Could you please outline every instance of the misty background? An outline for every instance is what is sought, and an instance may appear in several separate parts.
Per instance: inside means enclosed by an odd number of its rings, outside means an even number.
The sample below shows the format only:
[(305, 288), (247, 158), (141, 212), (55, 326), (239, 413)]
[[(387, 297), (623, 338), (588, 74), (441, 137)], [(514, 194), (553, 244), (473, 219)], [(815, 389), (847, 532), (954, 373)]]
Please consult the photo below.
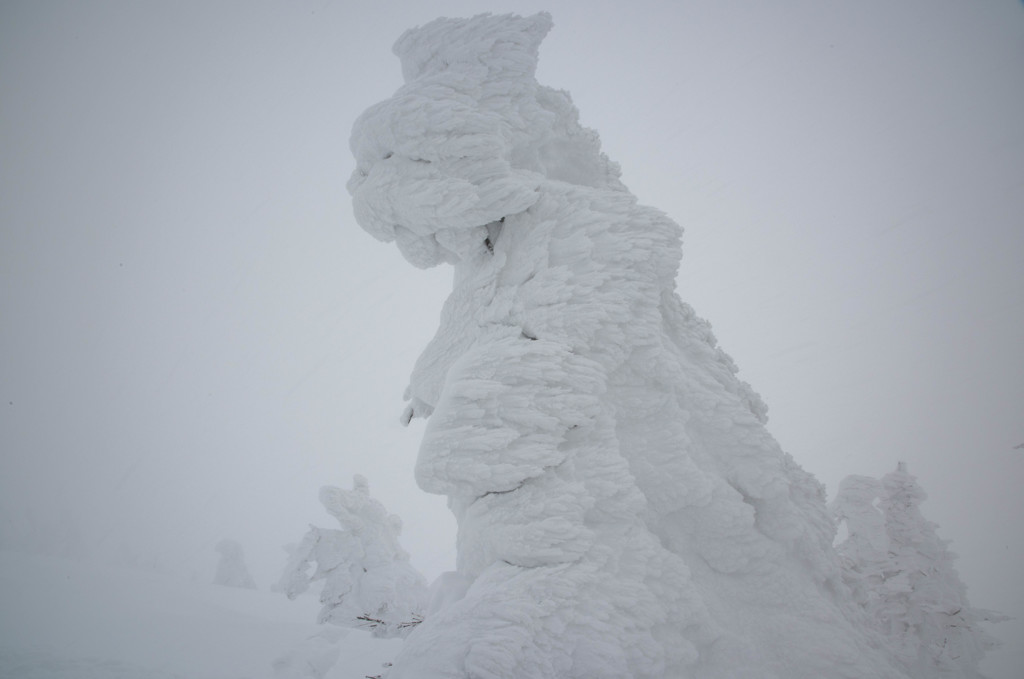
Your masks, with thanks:
[(995, 679), (1011, 679), (1024, 664), (1024, 530), (1024, 190), (1024, 5), (1016, 0), (788, 0), (779, 3), (665, 2), (317, 2), (0, 2), (0, 547), (103, 560), (212, 579), (221, 538), (238, 539), (261, 590), (277, 578), (285, 562), (284, 544), (298, 540), (310, 524), (332, 525), (316, 498), (320, 485), (350, 486), (355, 472), (369, 477), (371, 493), (405, 521), (403, 544), (428, 579), (454, 567), (454, 524), (443, 498), (422, 493), (411, 476), (423, 423), (401, 428), (402, 392), (416, 356), (432, 335), (452, 278), (450, 268), (419, 271), (356, 226), (344, 184), (354, 166), (347, 143), (353, 119), (403, 82), (390, 44), (406, 29), (440, 16), (550, 10), (556, 26), (541, 47), (538, 81), (568, 91), (639, 199), (666, 212), (686, 229), (679, 294), (710, 322), (722, 345), (769, 406), (769, 428), (788, 452), (833, 492), (845, 474), (884, 475), (903, 460), (931, 497), (921, 509), (951, 543), (972, 602), (1018, 618), (990, 629), (1006, 642), (983, 666)]

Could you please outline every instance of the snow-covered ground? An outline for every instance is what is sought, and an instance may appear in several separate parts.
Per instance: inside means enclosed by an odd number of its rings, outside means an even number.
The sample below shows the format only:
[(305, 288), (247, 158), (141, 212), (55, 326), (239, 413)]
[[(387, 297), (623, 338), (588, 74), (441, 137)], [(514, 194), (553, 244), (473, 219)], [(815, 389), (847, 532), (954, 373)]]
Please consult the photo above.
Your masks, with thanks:
[[(314, 625), (319, 604), (314, 596), (289, 601), (283, 594), (214, 585), (206, 581), (182, 579), (164, 573), (113, 567), (92, 560), (52, 557), (0, 550), (0, 677), (7, 679), (222, 679), (317, 676), (300, 672), (307, 662), (316, 662), (319, 653), (335, 644), (318, 636), (325, 632), (338, 636), (339, 661), (324, 677), (331, 679), (358, 679), (378, 674), (399, 647), (401, 641), (373, 639), (368, 633)], [(291, 658), (292, 674), (274, 668), (274, 662)]]

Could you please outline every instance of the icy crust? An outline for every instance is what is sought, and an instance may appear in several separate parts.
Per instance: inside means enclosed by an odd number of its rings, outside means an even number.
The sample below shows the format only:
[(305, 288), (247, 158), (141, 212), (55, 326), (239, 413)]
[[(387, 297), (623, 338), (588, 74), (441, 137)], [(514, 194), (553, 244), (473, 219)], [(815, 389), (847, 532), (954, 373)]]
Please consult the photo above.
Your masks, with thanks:
[(465, 20), (443, 19), (406, 33), (396, 44), (407, 82), (392, 98), (371, 108), (357, 121), (351, 143), (359, 165), (349, 185), (359, 223), (378, 239), (395, 241), (414, 265), (455, 264), (455, 281), (436, 335), (417, 362), (408, 390), (405, 419), (430, 416), (415, 471), (421, 488), (446, 495), (459, 523), (457, 588), (434, 598), (442, 602), (407, 640), (389, 678), (740, 678), (901, 677), (872, 629), (853, 611), (831, 544), (835, 532), (820, 485), (783, 453), (764, 427), (766, 408), (718, 346), (708, 326), (673, 291), (681, 253), (681, 229), (659, 211), (639, 205), (618, 179), (618, 168), (601, 154), (596, 134), (581, 127), (569, 95), (539, 86), (534, 79), (538, 44), (551, 27), (550, 17), (480, 17)]

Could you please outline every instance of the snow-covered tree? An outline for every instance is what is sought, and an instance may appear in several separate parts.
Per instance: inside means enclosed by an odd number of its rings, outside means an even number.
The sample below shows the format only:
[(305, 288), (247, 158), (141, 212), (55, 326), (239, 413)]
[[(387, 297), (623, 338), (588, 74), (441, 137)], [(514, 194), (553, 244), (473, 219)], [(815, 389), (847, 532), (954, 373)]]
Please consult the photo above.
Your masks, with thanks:
[(242, 547), (237, 541), (229, 539), (223, 539), (214, 547), (220, 556), (213, 582), (214, 584), (249, 589), (256, 589), (256, 585), (246, 566)]
[(901, 461), (896, 471), (882, 478), (883, 491), (880, 506), (885, 518), (885, 532), (888, 539), (888, 559), (884, 573), (884, 584), (876, 614), (888, 627), (887, 631), (914, 679), (930, 679), (940, 677), (979, 678), (978, 665), (986, 650), (996, 642), (982, 627), (982, 622), (1002, 619), (990, 612), (971, 608), (966, 595), (966, 587), (952, 564), (956, 556), (948, 550), (948, 542), (938, 537), (935, 524), (924, 518), (918, 506), (928, 497)]
[(619, 179), (618, 167), (602, 154), (596, 133), (581, 126), (569, 95), (536, 83), (538, 46), (552, 25), (548, 14), (438, 20), (405, 33), (395, 45), (406, 82), (393, 97), (370, 108), (356, 123), (351, 142), (358, 165), (349, 183), (359, 224), (380, 240), (393, 241), (415, 266), (455, 265), (454, 288), (442, 312), (440, 327), (413, 369), (403, 420), (430, 416), (415, 471), (423, 490), (446, 495), (459, 524), (456, 588), (438, 594), (439, 607), (409, 636), (388, 678), (447, 679), (466, 677), (569, 679), (699, 677), (703, 679), (904, 678), (846, 588), (832, 543), (835, 533), (820, 484), (795, 464), (765, 429), (766, 408), (717, 344), (708, 324), (675, 294), (681, 229), (661, 212), (640, 205)]
[(927, 496), (901, 461), (896, 471), (880, 479), (853, 475), (842, 481), (832, 507), (834, 516), (847, 529), (848, 537), (836, 547), (843, 560), (844, 577), (860, 603), (879, 631), (884, 634), (901, 664), (914, 679), (934, 679), (939, 677), (977, 679), (979, 663), (986, 650), (995, 646), (995, 640), (982, 627), (983, 622), (997, 622), (1006, 618), (994, 613), (971, 607), (966, 596), (966, 588), (953, 566), (955, 555), (948, 550), (948, 543), (937, 536), (934, 524), (924, 518), (919, 507)]
[[(399, 517), (388, 513), (380, 502), (370, 497), (367, 479), (357, 474), (351, 491), (329, 486), (321, 488), (319, 499), (326, 509), (340, 524), (341, 529), (326, 529), (312, 526), (297, 547), (290, 551), (289, 562), (276, 588), (292, 599), (307, 590), (314, 581), (324, 580), (320, 600), (323, 605), (317, 622), (370, 630), (378, 637), (404, 637), (422, 620), (427, 601), (427, 589), (424, 579), (413, 567), (398, 541), (402, 525)], [(317, 566), (312, 574), (308, 572), (313, 563)]]

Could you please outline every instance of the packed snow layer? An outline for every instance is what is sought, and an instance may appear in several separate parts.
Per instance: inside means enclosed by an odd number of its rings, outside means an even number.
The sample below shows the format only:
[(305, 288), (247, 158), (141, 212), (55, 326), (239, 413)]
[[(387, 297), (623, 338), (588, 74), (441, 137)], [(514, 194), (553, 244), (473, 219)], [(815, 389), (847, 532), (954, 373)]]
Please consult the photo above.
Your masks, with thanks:
[(534, 78), (539, 44), (551, 26), (550, 16), (481, 16), (467, 20), (441, 19), (402, 35), (395, 46), (407, 82), (393, 97), (372, 107), (356, 122), (351, 142), (358, 166), (349, 183), (358, 222), (375, 237), (394, 242), (414, 266), (455, 265), (455, 281), (437, 332), (413, 370), (404, 418), (429, 417), (415, 473), (422, 489), (447, 495), (459, 524), (457, 586), (408, 638), (389, 678), (685, 677), (730, 678), (904, 677), (842, 583), (822, 487), (787, 456), (765, 429), (766, 406), (743, 381), (703, 320), (673, 292), (681, 251), (681, 229), (661, 212), (640, 205), (619, 180), (618, 167), (602, 154), (596, 133), (581, 127), (569, 94), (539, 85)]

